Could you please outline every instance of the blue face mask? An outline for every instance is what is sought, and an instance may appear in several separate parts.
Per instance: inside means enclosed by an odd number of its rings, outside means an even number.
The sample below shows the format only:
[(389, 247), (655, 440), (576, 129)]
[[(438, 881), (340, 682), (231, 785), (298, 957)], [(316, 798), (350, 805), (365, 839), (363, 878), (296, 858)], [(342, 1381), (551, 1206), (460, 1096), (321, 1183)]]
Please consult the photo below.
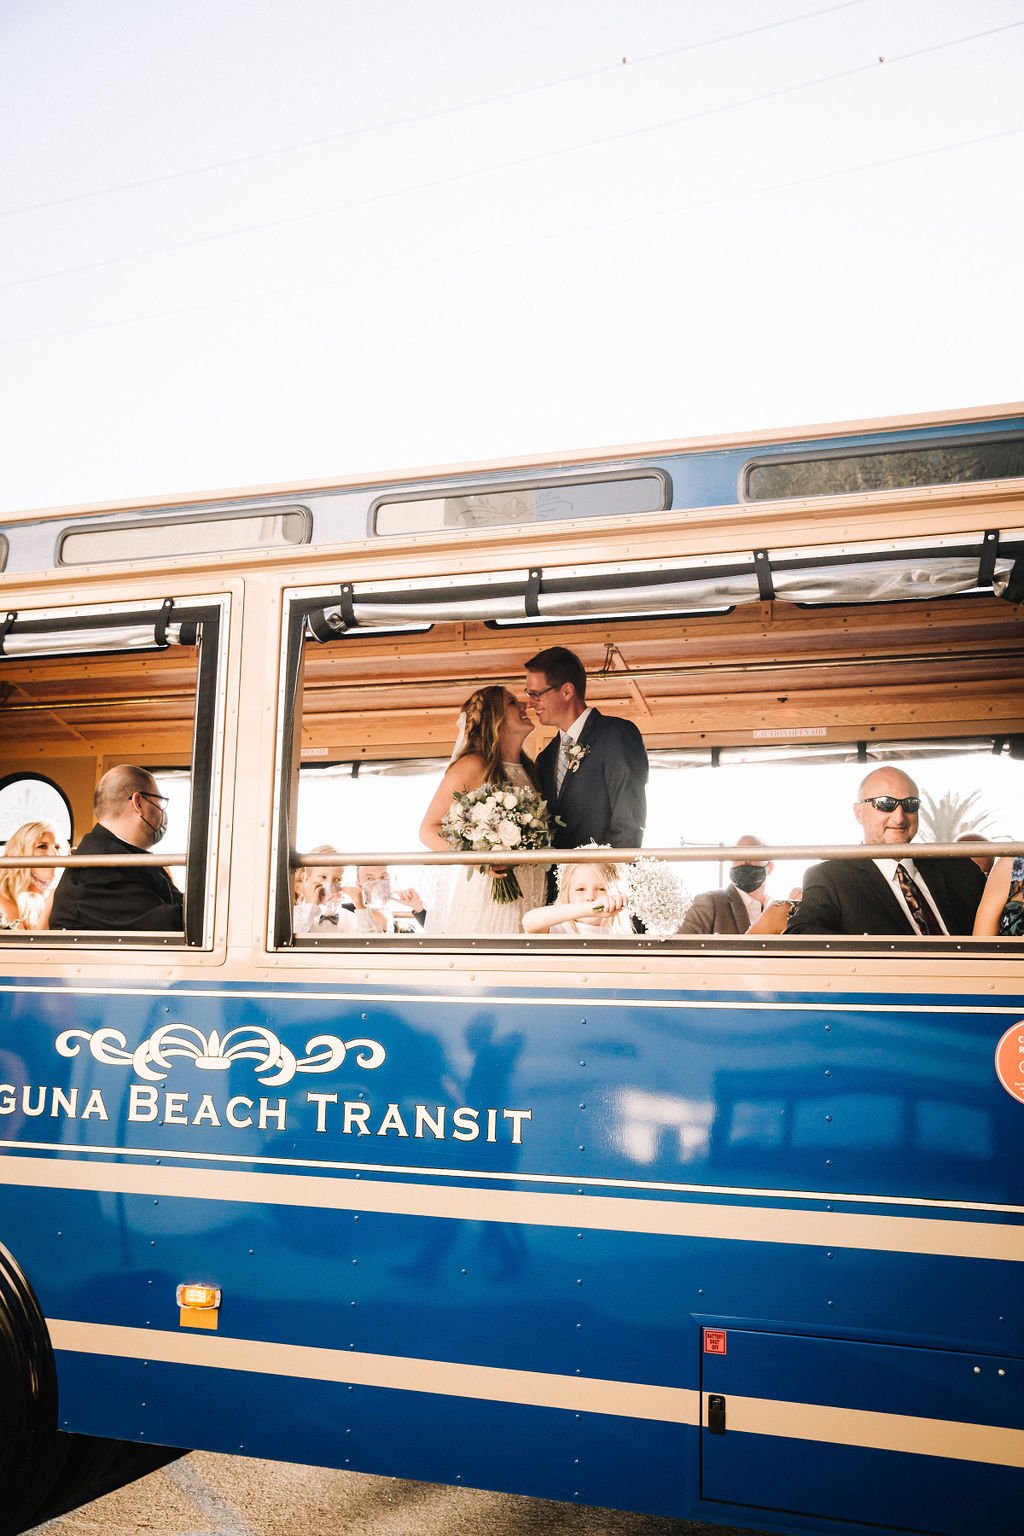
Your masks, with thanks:
[(748, 894), (752, 893), (765, 883), (767, 872), (767, 865), (759, 864), (737, 865), (730, 870), (730, 881), (740, 890)]

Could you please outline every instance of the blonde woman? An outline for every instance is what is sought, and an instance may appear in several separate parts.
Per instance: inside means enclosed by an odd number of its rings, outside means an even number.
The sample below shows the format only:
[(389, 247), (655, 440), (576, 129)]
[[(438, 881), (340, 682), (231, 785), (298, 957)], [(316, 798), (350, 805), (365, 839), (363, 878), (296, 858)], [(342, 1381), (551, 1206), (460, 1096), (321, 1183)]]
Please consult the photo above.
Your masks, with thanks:
[[(50, 912), (58, 870), (47, 868), (0, 869), (0, 930), (41, 931), (48, 929)], [(64, 851), (55, 829), (48, 822), (37, 821), (23, 824), (8, 839), (4, 852), (4, 856), (13, 857), (34, 855), (55, 856)]]
[[(478, 689), (462, 706), (452, 759), (427, 809), (419, 832), (422, 843), (434, 851), (450, 850), (440, 827), (456, 794), (490, 783), (537, 789), (532, 761), (521, 749), (534, 728), (525, 704), (501, 684)], [(515, 869), (523, 896), (505, 904), (492, 899), (491, 882), (505, 873), (507, 866), (494, 866), (482, 874), (473, 868), (468, 879), (465, 866), (442, 870), (429, 897), (425, 932), (447, 936), (521, 934), (523, 913), (543, 899), (546, 869), (540, 864), (522, 864)]]
[(626, 890), (621, 867), (613, 863), (562, 864), (559, 869), (557, 902), (526, 912), (523, 917), (523, 927), (527, 933), (597, 937), (631, 936), (634, 932), (631, 919), (625, 907)]

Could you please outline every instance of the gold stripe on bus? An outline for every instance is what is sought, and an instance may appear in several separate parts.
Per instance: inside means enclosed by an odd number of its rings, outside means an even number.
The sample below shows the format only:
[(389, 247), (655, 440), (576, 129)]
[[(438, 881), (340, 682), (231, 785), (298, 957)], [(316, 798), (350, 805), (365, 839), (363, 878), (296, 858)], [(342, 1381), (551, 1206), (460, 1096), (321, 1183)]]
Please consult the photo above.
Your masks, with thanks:
[[(691, 1425), (699, 1424), (700, 1394), (688, 1389), (409, 1357), (80, 1322), (61, 1319), (46, 1320), (54, 1348), (70, 1352), (339, 1383)], [(728, 1428), (732, 1431), (1018, 1467), (1024, 1465), (1024, 1431), (995, 1426), (729, 1395), (727, 1399)]]
[(868, 1215), (855, 1212), (813, 1211), (636, 1198), (406, 1184), (382, 1181), (189, 1168), (124, 1166), (10, 1156), (2, 1166), (6, 1184), (154, 1197), (196, 1198), (259, 1205), (297, 1206), (397, 1215), (559, 1227), (690, 1238), (788, 1244), (1024, 1262), (1024, 1226), (981, 1221)]
[(72, 1352), (239, 1371), (550, 1408), (694, 1425), (699, 1422), (699, 1393), (693, 1390), (637, 1383), (308, 1346), (50, 1319), (46, 1320), (54, 1348)]
[(727, 1395), (727, 1432), (740, 1432), (977, 1462), (1024, 1468), (1024, 1430), (995, 1426), (813, 1404)]
[[(940, 1006), (930, 1003), (838, 1001), (825, 994), (812, 1001), (765, 1001), (761, 998), (728, 1000), (694, 997), (663, 996), (648, 998), (599, 997), (590, 992), (566, 993), (533, 992), (526, 988), (509, 995), (493, 995), (489, 1000), (493, 1005), (548, 1006), (561, 1009), (606, 1010), (636, 1009), (677, 1012), (741, 1012), (794, 1013), (922, 1015), (932, 1021), (937, 1014), (992, 1017), (1019, 1016), (1024, 1010), (1024, 1000), (1007, 1005), (988, 1001), (965, 1005), (954, 998)], [(408, 991), (360, 990), (347, 987), (320, 988), (311, 983), (293, 991), (287, 982), (273, 987), (199, 987), (188, 985), (171, 990), (166, 987), (78, 985), (39, 985), (0, 983), (0, 993), (29, 993), (33, 995), (167, 998), (177, 1006), (187, 999), (213, 999), (221, 1003), (256, 1000), (279, 1002), (410, 1005), (438, 1004), (479, 1008), (480, 992)], [(664, 978), (653, 974), (642, 981), (652, 989), (664, 988)], [(920, 994), (920, 977), (910, 981), (907, 995)], [(476, 970), (487, 956), (473, 955), (472, 964)], [(545, 977), (544, 988), (557, 986), (557, 980)], [(589, 954), (587, 971), (594, 970), (594, 954)], [(762, 993), (764, 987), (760, 979), (750, 987)], [(637, 955), (645, 961), (652, 957), (649, 951)], [(564, 955), (558, 963), (564, 974), (566, 962)], [(930, 966), (941, 957), (928, 955)], [(537, 951), (529, 951), (531, 962), (537, 958)], [(388, 965), (393, 971), (393, 956), (388, 957)], [(737, 987), (743, 985), (743, 977), (737, 977)], [(440, 957), (448, 967), (449, 957)], [(360, 964), (367, 958), (361, 951)]]
[[(489, 1183), (543, 1186), (574, 1186), (579, 1194), (585, 1189), (605, 1193), (618, 1190), (655, 1192), (660, 1195), (702, 1196), (720, 1202), (727, 1198), (815, 1202), (830, 1206), (866, 1204), (956, 1213), (974, 1211), (1001, 1215), (1005, 1217), (1024, 1216), (1024, 1206), (1007, 1203), (927, 1198), (918, 1196), (855, 1192), (838, 1188), (827, 1191), (759, 1186), (678, 1182), (666, 1179), (631, 1179), (483, 1169), (479, 1167), (430, 1167), (405, 1164), (272, 1156), (263, 1154), (199, 1151), (161, 1147), (159, 1159), (210, 1165), (280, 1168), (294, 1172), (309, 1169), (344, 1177), (366, 1174), (426, 1180), (485, 1180)], [(66, 1143), (18, 1139), (15, 1143), (0, 1144), (0, 1157), (9, 1152), (45, 1152), (65, 1156), (71, 1149), (78, 1158), (124, 1158), (150, 1161), (157, 1156), (152, 1149), (96, 1144), (70, 1146)]]

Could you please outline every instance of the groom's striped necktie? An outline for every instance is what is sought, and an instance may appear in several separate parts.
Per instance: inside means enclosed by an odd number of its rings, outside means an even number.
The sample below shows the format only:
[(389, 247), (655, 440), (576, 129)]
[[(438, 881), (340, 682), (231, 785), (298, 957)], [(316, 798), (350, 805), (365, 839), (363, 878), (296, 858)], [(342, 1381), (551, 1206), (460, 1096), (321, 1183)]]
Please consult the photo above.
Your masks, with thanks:
[(568, 752), (571, 742), (571, 737), (566, 733), (561, 733), (556, 772), (556, 793), (560, 793), (569, 764)]

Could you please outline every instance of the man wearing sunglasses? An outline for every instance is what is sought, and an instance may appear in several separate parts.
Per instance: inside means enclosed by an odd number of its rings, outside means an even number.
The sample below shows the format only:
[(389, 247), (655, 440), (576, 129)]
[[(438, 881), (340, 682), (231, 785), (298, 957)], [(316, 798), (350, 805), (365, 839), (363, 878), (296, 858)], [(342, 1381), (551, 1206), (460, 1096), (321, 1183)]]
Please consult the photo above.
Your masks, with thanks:
[[(985, 879), (971, 859), (929, 857), (923, 852), (919, 858), (835, 859), (811, 867), (804, 877), (802, 902), (787, 927), (786, 933), (940, 937), (945, 934), (970, 934)], [(898, 845), (910, 843), (918, 832), (920, 799), (917, 785), (903, 771), (888, 765), (873, 770), (862, 781), (854, 807), (865, 845)]]
[(57, 887), (50, 916), (50, 929), (91, 930), (183, 931), (183, 898), (165, 871), (158, 867), (130, 867), (131, 856), (147, 852), (162, 838), (167, 826), (167, 803), (151, 773), (134, 765), (117, 765), (102, 776), (93, 795), (96, 823), (77, 846), (76, 854), (117, 855), (126, 858), (124, 866), (66, 868)]

